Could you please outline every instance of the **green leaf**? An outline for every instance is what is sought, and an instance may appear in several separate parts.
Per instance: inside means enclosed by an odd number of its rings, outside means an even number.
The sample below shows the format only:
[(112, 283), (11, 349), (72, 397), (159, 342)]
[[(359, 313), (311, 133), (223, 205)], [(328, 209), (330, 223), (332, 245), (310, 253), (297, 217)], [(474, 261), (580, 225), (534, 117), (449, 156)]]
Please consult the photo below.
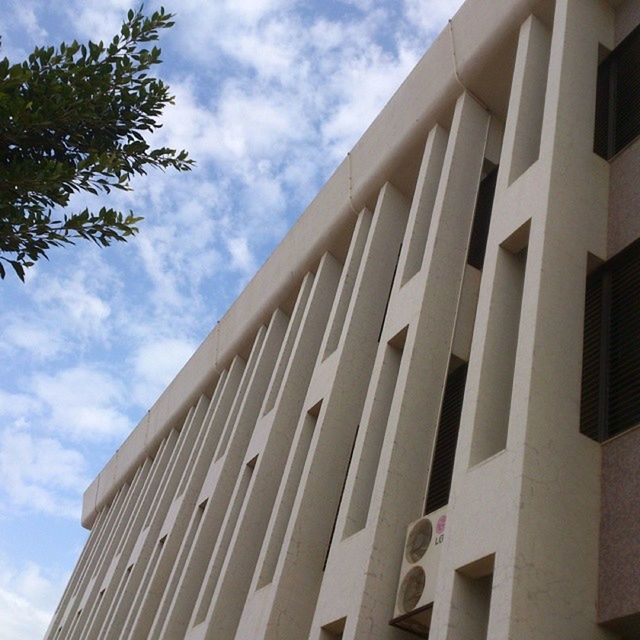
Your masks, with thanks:
[[(94, 194), (109, 193), (111, 189), (131, 190), (130, 181), (136, 175), (145, 175), (150, 167), (181, 171), (190, 170), (194, 163), (185, 151), (151, 147), (147, 137), (161, 127), (160, 117), (165, 106), (174, 103), (167, 86), (149, 73), (149, 69), (160, 62), (160, 47), (146, 48), (144, 43), (157, 40), (159, 30), (172, 27), (171, 16), (162, 8), (148, 17), (140, 11), (129, 10), (126, 21), (105, 50), (104, 43), (61, 43), (59, 47), (37, 47), (25, 62), (11, 65), (7, 57), (0, 61), (0, 109), (2, 113), (5, 161), (0, 176), (0, 263), (9, 263), (18, 277), (24, 281), (24, 270), (46, 256), (49, 248), (73, 243), (78, 239), (89, 240), (101, 246), (126, 240), (138, 231), (136, 226), (143, 218), (104, 207), (95, 213), (86, 209), (73, 215), (65, 212), (71, 194), (82, 192)], [(7, 270), (2, 266), (2, 279)]]

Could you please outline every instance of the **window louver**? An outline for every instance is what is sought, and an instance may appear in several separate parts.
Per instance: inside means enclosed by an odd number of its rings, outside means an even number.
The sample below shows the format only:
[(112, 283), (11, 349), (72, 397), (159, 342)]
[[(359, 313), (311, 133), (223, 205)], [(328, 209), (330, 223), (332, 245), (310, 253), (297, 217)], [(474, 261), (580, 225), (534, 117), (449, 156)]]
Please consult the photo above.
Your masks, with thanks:
[(637, 27), (600, 65), (598, 71), (596, 106), (596, 121), (594, 145), (594, 151), (608, 160), (628, 145), (640, 135), (640, 27)]
[(610, 114), (611, 72), (611, 61), (609, 57), (598, 67), (596, 97), (596, 115), (594, 139), (594, 152), (608, 160), (613, 154), (613, 146), (610, 142), (609, 137), (609, 132), (611, 128), (609, 121)]
[(585, 316), (583, 350), (582, 380), (581, 397), (581, 432), (594, 440), (600, 440), (599, 432), (601, 420), (599, 415), (601, 402), (600, 397), (601, 363), (602, 303), (602, 274), (599, 270), (588, 276), (585, 303)]
[(608, 435), (612, 436), (640, 423), (640, 244), (636, 243), (620, 260), (613, 260), (611, 267), (611, 299), (609, 361), (608, 409)]
[(589, 275), (587, 283), (583, 361), (581, 413), (581, 433), (601, 442), (640, 423), (640, 239)]
[(438, 427), (425, 509), (425, 515), (448, 504), (462, 407), (467, 370), (466, 364), (459, 367), (447, 377)]

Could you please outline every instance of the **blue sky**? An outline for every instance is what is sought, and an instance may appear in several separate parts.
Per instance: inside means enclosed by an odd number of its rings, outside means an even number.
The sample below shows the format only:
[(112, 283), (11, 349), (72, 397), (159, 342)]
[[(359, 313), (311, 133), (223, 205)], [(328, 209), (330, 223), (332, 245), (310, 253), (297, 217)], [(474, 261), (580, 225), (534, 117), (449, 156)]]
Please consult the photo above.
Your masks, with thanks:
[[(50, 259), (30, 271), (26, 285), (11, 277), (0, 283), (0, 615), (0, 640), (27, 640), (41, 637), (87, 535), (79, 523), (82, 492), (250, 279), (460, 5), (462, 0), (167, 0), (164, 8), (177, 13), (176, 26), (162, 36), (163, 63), (159, 71), (176, 96), (176, 105), (166, 111), (154, 144), (188, 149), (199, 165), (189, 174), (155, 172), (134, 183), (134, 192), (116, 195), (109, 203), (145, 217), (140, 234), (127, 244), (102, 250), (87, 244), (50, 252)], [(1, 54), (19, 62), (36, 46), (74, 39), (111, 39), (132, 2), (128, 0), (6, 0), (0, 18)], [(73, 206), (100, 203), (79, 198)], [(147, 1), (147, 11), (160, 4)]]

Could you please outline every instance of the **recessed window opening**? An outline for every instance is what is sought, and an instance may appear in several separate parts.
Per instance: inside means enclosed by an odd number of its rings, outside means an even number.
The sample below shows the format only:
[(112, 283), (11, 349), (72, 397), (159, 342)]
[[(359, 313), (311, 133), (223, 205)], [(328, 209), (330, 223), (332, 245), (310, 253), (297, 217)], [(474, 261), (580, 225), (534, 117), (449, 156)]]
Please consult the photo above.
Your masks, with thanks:
[(459, 569), (455, 573), (452, 598), (451, 617), (449, 624), (450, 628), (455, 630), (456, 636), (478, 640), (487, 640), (492, 591), (494, 556), (488, 556)]
[(640, 27), (638, 27), (628, 36), (599, 64), (598, 71), (596, 101), (596, 118), (594, 140), (594, 151), (603, 158), (610, 159), (640, 136)]
[(443, 164), (448, 134), (437, 124), (430, 132), (426, 144), (411, 207), (411, 214), (414, 216), (412, 226), (407, 229), (408, 239), (406, 258), (401, 281), (402, 286), (421, 270), (423, 261)]
[[(209, 610), (220, 575), (226, 551), (229, 547), (236, 525), (250, 485), (253, 472), (258, 457), (257, 455), (244, 466), (239, 480), (240, 484), (230, 507), (221, 539), (219, 542), (222, 553), (218, 553), (214, 563), (207, 575), (206, 582), (203, 586), (199, 599), (200, 605), (196, 615), (196, 626), (204, 621)], [(199, 518), (203, 512), (199, 510)]]
[(507, 124), (513, 127), (513, 143), (509, 150), (511, 155), (508, 179), (508, 185), (512, 184), (532, 166), (539, 159), (547, 87), (551, 42), (551, 32), (542, 22), (532, 14), (522, 26), (520, 32), (517, 56), (522, 61), (521, 65), (516, 64), (512, 91), (519, 90), (520, 95), (509, 104), (517, 111), (508, 114)]
[(303, 312), (310, 294), (311, 287), (308, 283), (306, 277), (300, 289), (294, 310), (294, 314), (291, 318), (286, 337), (277, 360), (275, 369), (272, 376), (267, 393), (267, 398), (263, 410), (262, 415), (267, 415), (274, 407), (283, 382), (286, 369), (289, 363), (294, 346), (302, 320)]
[[(165, 491), (170, 478), (170, 467), (169, 465), (165, 468), (160, 480), (159, 487), (156, 494), (157, 496), (161, 496)], [(143, 530), (148, 529), (151, 523), (156, 512), (155, 508), (150, 508), (147, 515), (143, 528)], [(171, 458), (176, 452), (174, 446), (174, 450), (168, 452)]]
[(284, 480), (285, 484), (276, 514), (272, 533), (267, 543), (267, 547), (257, 586), (257, 590), (272, 582), (277, 564), (282, 548), (289, 520), (306, 461), (309, 453), (311, 442), (321, 408), (322, 400), (307, 411), (297, 445), (289, 474)]
[(581, 433), (593, 439), (601, 442), (640, 424), (640, 342), (638, 338), (640, 331), (640, 239), (591, 273), (587, 278), (585, 301), (585, 313), (581, 402)]
[(365, 229), (365, 221), (364, 214), (360, 214), (352, 236), (348, 256), (343, 268), (340, 286), (335, 300), (333, 317), (330, 321), (323, 358), (323, 361), (336, 350), (343, 330), (355, 283), (366, 245), (368, 225)]
[(346, 624), (347, 617), (343, 617), (333, 622), (323, 626), (321, 629), (321, 640), (334, 640), (342, 638)]
[(387, 344), (369, 415), (360, 458), (358, 462), (357, 471), (350, 500), (344, 534), (345, 538), (363, 529), (366, 525), (369, 510), (391, 407), (395, 392), (407, 331), (406, 327)]
[[(484, 347), (470, 458), (471, 467), (506, 449), (509, 419), (514, 380), (517, 347), (526, 267), (527, 248), (521, 248), (523, 242), (528, 242), (528, 225), (523, 225), (498, 250), (497, 262), (491, 298), (490, 312)], [(517, 250), (515, 254), (504, 246)]]

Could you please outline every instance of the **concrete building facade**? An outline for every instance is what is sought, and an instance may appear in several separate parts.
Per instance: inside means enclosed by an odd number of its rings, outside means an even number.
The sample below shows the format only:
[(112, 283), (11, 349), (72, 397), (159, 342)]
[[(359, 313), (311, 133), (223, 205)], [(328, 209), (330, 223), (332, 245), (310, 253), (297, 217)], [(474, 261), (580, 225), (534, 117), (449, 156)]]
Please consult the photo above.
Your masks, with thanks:
[(640, 392), (640, 274), (640, 250), (640, 128), (629, 105), (640, 107), (640, 0), (467, 0), (263, 267), (84, 494), (83, 525), (92, 530), (48, 631), (49, 639), (352, 640), (428, 637), (434, 640), (631, 640), (640, 636)]

